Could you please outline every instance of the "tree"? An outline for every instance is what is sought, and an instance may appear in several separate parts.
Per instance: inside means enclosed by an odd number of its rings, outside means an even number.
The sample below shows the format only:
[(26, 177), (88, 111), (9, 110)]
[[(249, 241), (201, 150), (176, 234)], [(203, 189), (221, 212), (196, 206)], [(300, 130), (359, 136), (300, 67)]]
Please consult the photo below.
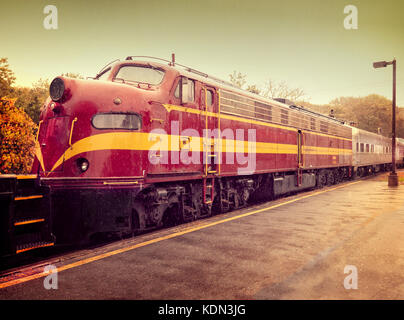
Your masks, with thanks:
[[(304, 90), (297, 88), (290, 88), (284, 81), (279, 83), (269, 79), (264, 84), (261, 90), (256, 84), (248, 85), (246, 90), (256, 94), (260, 94), (264, 97), (273, 99), (276, 98), (283, 98), (295, 101), (302, 98), (305, 94)], [(241, 73), (242, 72), (233, 71), (233, 73), (229, 75), (231, 83), (236, 86), (242, 89), (246, 83), (246, 75)]]
[(12, 71), (9, 67), (8, 60), (7, 58), (0, 58), (0, 98), (4, 97), (5, 96), (9, 96), (13, 91), (12, 85), (16, 79), (13, 72)]
[(49, 95), (49, 80), (40, 78), (37, 82), (33, 83), (32, 88), (22, 87), (17, 87), (13, 96), (17, 98), (16, 106), (23, 109), (31, 118), (35, 123), (39, 123), (40, 110)]
[(265, 82), (264, 87), (261, 93), (264, 97), (271, 98), (281, 98), (288, 99), (294, 101), (295, 101), (305, 96), (305, 92), (302, 89), (298, 88), (290, 88), (284, 81), (279, 83), (277, 83), (274, 81), (269, 79)]
[(365, 97), (342, 97), (335, 99), (330, 102), (330, 106), (335, 112), (335, 117), (343, 119), (353, 121), (357, 124), (358, 128), (377, 133), (379, 127), (384, 135), (391, 135), (391, 115), (392, 101), (380, 95), (372, 94)]
[[(49, 95), (49, 89), (50, 83), (49, 79), (44, 79), (40, 78), (38, 81), (32, 84), (32, 88), (24, 87), (18, 87), (14, 88), (14, 93), (10, 96), (17, 98), (15, 105), (20, 108), (21, 108), (30, 116), (33, 121), (37, 124), (39, 123), (40, 109), (45, 103)], [(78, 79), (84, 79), (84, 77), (77, 73), (68, 73), (70, 72), (61, 74), (61, 76), (73, 78)]]
[(246, 90), (248, 91), (259, 95), (261, 91), (256, 85), (248, 85)]
[(233, 71), (233, 73), (229, 75), (230, 79), (230, 82), (234, 85), (242, 89), (243, 87), (246, 83), (246, 75), (243, 74), (239, 72), (235, 71)]
[(77, 73), (74, 73), (68, 72), (66, 73), (62, 73), (61, 76), (73, 78), (78, 79), (85, 79), (81, 74)]
[(34, 156), (34, 152), (35, 140), (34, 133), (38, 128), (25, 112), (14, 104), (15, 99), (0, 99), (0, 138), (1, 142), (0, 149), (0, 173), (11, 173), (18, 174), (30, 172)]
[(398, 138), (399, 137), (404, 138), (404, 109), (402, 108), (397, 108), (398, 112), (397, 117), (396, 134)]

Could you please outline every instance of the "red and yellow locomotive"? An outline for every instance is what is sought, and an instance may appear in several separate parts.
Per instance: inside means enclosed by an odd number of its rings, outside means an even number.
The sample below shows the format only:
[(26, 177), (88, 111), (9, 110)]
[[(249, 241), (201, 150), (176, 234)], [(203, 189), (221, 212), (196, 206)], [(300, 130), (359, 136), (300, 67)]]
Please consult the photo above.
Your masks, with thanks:
[[(51, 219), (49, 229), (60, 243), (84, 241), (99, 234), (134, 234), (140, 231), (210, 216), (213, 212), (224, 212), (244, 206), (252, 199), (268, 198), (305, 189), (334, 184), (363, 171), (360, 163), (353, 164), (353, 155), (357, 147), (352, 145), (352, 128), (340, 121), (293, 105), (284, 100), (272, 100), (239, 89), (226, 82), (170, 61), (129, 57), (106, 67), (92, 80), (81, 80), (62, 77), (55, 78), (50, 85), (50, 97), (42, 108), (32, 173), (38, 176), (38, 184), (47, 191)], [(367, 170), (372, 164), (366, 163)]]

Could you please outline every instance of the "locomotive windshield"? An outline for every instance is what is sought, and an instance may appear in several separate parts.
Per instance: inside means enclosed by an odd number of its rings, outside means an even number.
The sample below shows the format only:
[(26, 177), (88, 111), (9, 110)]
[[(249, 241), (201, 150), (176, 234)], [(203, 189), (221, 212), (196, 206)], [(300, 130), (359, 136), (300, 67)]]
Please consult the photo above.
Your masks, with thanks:
[(159, 69), (149, 66), (144, 66), (128, 65), (120, 68), (118, 72), (115, 76), (115, 79), (123, 80), (125, 82), (143, 83), (152, 85), (156, 85), (160, 84), (163, 79), (165, 73), (163, 70)]

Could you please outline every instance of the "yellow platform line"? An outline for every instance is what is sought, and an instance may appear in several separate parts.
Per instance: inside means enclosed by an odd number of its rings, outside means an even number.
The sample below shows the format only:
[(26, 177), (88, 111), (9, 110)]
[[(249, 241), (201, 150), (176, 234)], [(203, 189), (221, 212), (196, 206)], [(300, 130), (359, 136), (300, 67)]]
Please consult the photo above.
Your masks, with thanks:
[(172, 234), (160, 237), (143, 242), (127, 247), (115, 250), (98, 255), (59, 267), (54, 271), (40, 273), (17, 279), (2, 283), (0, 283), (0, 289), (19, 284), (46, 276), (53, 272), (59, 272), (83, 265), (122, 253), (152, 244), (160, 242), (164, 240), (171, 239), (186, 234), (203, 229), (252, 215), (258, 213), (276, 208), (304, 199), (324, 193), (359, 183), (364, 181), (357, 181), (346, 184), (325, 190), (316, 192), (297, 198), (277, 204), (264, 208), (256, 210), (218, 221), (195, 227), (191, 227), (182, 231), (176, 232)]

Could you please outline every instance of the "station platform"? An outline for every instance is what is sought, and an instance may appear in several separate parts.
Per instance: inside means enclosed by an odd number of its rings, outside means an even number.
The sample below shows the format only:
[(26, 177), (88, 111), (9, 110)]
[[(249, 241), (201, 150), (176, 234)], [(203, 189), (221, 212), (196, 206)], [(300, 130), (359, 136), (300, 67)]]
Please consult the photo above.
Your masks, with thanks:
[[(47, 261), (13, 276), (0, 278), (0, 300), (19, 299), (185, 299), (404, 299), (404, 172), (400, 172), (400, 187), (388, 187), (386, 174), (363, 180), (347, 182), (334, 186), (302, 193), (218, 216), (116, 242), (91, 250), (83, 250)], [(55, 265), (57, 269), (57, 289), (46, 289), (44, 284), (47, 274), (42, 270), (49, 264)], [(352, 268), (357, 270), (356, 287), (346, 288), (347, 277), (353, 277)]]

